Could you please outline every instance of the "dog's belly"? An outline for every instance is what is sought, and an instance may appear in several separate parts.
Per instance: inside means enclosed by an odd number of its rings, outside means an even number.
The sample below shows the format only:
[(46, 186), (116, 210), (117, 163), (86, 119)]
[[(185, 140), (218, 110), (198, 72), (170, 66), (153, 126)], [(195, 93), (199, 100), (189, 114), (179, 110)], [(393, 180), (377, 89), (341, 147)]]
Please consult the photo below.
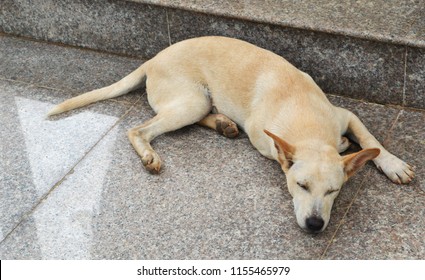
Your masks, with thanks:
[(245, 122), (249, 112), (248, 111), (244, 109), (244, 107), (234, 102), (229, 98), (214, 98), (214, 96), (211, 97), (212, 101), (212, 105), (216, 108), (217, 112), (225, 115), (240, 126), (244, 131), (245, 129)]

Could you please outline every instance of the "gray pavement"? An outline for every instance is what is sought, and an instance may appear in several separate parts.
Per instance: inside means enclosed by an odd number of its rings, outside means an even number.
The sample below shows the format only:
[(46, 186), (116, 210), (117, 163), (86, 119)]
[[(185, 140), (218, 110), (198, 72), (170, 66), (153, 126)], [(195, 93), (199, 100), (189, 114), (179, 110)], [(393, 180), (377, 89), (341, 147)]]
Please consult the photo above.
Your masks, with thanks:
[(137, 59), (36, 42), (0, 35), (0, 259), (321, 259), (425, 259), (425, 253), (425, 141), (425, 112), (408, 108), (385, 106), (329, 95), (331, 102), (354, 111), (374, 134), (394, 153), (417, 167), (417, 178), (405, 187), (393, 184), (370, 163), (346, 184), (335, 204), (329, 227), (317, 236), (305, 233), (296, 225), (291, 198), (286, 188), (285, 178), (278, 164), (263, 157), (251, 146), (245, 133), (234, 139), (228, 139), (202, 127), (192, 126), (159, 137), (152, 143), (164, 161), (163, 172), (155, 176), (144, 171), (139, 158), (127, 140), (126, 130), (153, 116), (143, 89), (114, 100), (100, 102), (47, 120), (44, 115), (52, 105), (85, 91), (112, 83), (136, 68), (142, 61)]

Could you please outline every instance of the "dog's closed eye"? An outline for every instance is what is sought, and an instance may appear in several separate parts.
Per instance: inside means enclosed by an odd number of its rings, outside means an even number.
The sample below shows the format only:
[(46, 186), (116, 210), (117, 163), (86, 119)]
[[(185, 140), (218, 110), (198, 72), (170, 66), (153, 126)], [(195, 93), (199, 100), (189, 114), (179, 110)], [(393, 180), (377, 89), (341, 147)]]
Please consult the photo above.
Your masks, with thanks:
[(297, 185), (301, 188), (308, 192), (309, 192), (309, 189), (307, 185), (297, 182)]
[(329, 195), (337, 192), (341, 189), (332, 189), (328, 190), (325, 194), (325, 195)]

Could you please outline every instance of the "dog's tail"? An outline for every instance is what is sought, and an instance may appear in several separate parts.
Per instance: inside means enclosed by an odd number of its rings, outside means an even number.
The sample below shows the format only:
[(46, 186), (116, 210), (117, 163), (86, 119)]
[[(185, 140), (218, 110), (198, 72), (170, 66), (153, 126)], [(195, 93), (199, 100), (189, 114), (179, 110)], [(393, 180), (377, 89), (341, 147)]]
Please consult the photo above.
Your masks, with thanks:
[(137, 69), (119, 81), (109, 86), (94, 90), (72, 98), (65, 101), (57, 105), (49, 111), (47, 115), (50, 116), (68, 111), (74, 109), (82, 107), (95, 102), (116, 97), (123, 95), (131, 91), (136, 89), (144, 84), (146, 73), (146, 69), (147, 63), (144, 63)]

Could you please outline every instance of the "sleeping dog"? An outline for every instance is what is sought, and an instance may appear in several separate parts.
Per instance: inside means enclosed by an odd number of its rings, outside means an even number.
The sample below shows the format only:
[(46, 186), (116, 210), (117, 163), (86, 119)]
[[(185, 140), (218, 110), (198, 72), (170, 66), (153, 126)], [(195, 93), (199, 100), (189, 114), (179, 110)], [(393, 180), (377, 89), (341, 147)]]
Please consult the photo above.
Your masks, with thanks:
[[(310, 232), (319, 232), (324, 230), (329, 222), (332, 205), (344, 182), (371, 159), (394, 183), (410, 183), (414, 176), (413, 168), (386, 150), (353, 113), (345, 109), (333, 106), (309, 75), (299, 70), (278, 55), (243, 41), (222, 37), (201, 37), (180, 42), (168, 47), (121, 80), (109, 86), (89, 92), (65, 101), (52, 109), (48, 114), (54, 115), (98, 101), (123, 95), (145, 84), (149, 103), (156, 113), (155, 117), (127, 131), (129, 139), (148, 171), (158, 173), (161, 166), (161, 159), (150, 144), (153, 139), (162, 134), (196, 123), (211, 128), (228, 137), (236, 137), (239, 127), (245, 131), (254, 147), (263, 155), (279, 162), (285, 174), (289, 191), (293, 198), (297, 222), (300, 227)], [(364, 150), (344, 156), (339, 155), (350, 146), (345, 134), (358, 143)]]

